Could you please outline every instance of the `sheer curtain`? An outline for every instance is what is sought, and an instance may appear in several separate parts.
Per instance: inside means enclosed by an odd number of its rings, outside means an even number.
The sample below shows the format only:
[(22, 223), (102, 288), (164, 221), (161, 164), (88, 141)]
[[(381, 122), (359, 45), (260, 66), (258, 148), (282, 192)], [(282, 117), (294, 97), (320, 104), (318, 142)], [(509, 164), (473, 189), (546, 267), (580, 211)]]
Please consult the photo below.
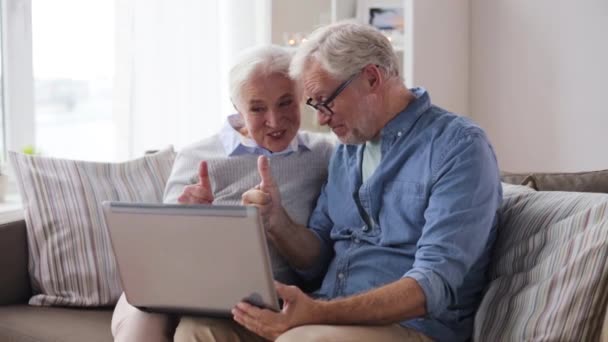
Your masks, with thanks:
[(117, 125), (119, 145), (118, 155), (123, 159), (141, 155), (145, 150), (156, 149), (171, 144), (178, 149), (212, 134), (218, 130), (226, 116), (233, 111), (228, 95), (227, 74), (236, 53), (245, 48), (270, 42), (270, 0), (116, 0), (116, 41), (117, 53), (114, 112)]

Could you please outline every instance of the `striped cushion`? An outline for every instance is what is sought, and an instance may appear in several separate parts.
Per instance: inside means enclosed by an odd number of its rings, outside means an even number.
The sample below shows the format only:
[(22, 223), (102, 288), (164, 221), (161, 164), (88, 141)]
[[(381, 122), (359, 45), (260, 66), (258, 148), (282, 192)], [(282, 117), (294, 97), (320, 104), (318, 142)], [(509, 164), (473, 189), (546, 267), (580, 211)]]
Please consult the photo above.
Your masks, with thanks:
[(474, 340), (481, 341), (589, 341), (598, 340), (608, 297), (608, 195), (558, 192), (506, 191), (502, 207), (502, 219), (489, 272), (490, 282), (475, 319)]
[(122, 163), (103, 163), (67, 160), (36, 156), (31, 156), (10, 152), (9, 157), (15, 171), (24, 206), (29, 248), (29, 272), (35, 295), (28, 301), (32, 305), (91, 306), (113, 305), (122, 292), (100, 204), (105, 200), (113, 200), (139, 202), (161, 202), (163, 189), (171, 170), (174, 158), (173, 148), (169, 148), (158, 153)]

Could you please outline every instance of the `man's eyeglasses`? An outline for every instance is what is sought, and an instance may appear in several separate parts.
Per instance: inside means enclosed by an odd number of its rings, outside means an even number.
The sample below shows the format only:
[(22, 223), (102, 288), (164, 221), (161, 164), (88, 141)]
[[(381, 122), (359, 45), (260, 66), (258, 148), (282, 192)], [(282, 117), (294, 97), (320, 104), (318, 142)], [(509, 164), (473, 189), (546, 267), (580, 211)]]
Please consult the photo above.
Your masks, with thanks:
[(345, 81), (341, 84), (339, 86), (328, 98), (323, 101), (318, 102), (313, 104), (313, 98), (308, 98), (306, 102), (307, 105), (327, 116), (333, 115), (334, 113), (330, 107), (332, 106), (335, 99), (356, 77), (360, 73), (356, 73), (350, 77)]

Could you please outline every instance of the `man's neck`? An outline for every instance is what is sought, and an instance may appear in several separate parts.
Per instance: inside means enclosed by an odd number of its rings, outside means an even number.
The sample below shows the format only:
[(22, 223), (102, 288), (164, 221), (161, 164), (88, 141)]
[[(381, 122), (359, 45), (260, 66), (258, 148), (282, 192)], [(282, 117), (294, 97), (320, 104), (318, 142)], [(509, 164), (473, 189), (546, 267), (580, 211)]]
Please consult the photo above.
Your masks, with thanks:
[(383, 103), (383, 109), (379, 112), (383, 114), (380, 118), (381, 127), (376, 136), (377, 138), (382, 129), (389, 122), (400, 113), (415, 99), (415, 95), (400, 81), (395, 81), (387, 86), (387, 89), (383, 98), (382, 105)]
[(388, 118), (387, 122), (391, 120), (401, 112), (415, 99), (415, 95), (399, 80), (395, 80), (393, 84), (390, 85), (386, 93), (387, 94), (384, 99), (384, 104), (386, 116)]

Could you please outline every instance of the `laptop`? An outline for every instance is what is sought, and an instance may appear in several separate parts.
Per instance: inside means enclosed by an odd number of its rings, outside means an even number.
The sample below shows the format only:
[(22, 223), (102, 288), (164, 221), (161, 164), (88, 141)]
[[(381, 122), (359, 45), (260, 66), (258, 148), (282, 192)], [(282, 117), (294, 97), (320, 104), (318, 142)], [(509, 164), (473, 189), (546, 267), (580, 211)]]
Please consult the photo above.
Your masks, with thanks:
[(147, 204), (114, 202), (105, 201), (102, 205), (124, 293), (128, 303), (145, 311), (227, 317), (231, 317), (231, 310), (239, 301), (246, 301), (256, 306), (278, 311), (279, 305), (274, 284), (266, 239), (257, 208), (248, 206), (188, 205)]

